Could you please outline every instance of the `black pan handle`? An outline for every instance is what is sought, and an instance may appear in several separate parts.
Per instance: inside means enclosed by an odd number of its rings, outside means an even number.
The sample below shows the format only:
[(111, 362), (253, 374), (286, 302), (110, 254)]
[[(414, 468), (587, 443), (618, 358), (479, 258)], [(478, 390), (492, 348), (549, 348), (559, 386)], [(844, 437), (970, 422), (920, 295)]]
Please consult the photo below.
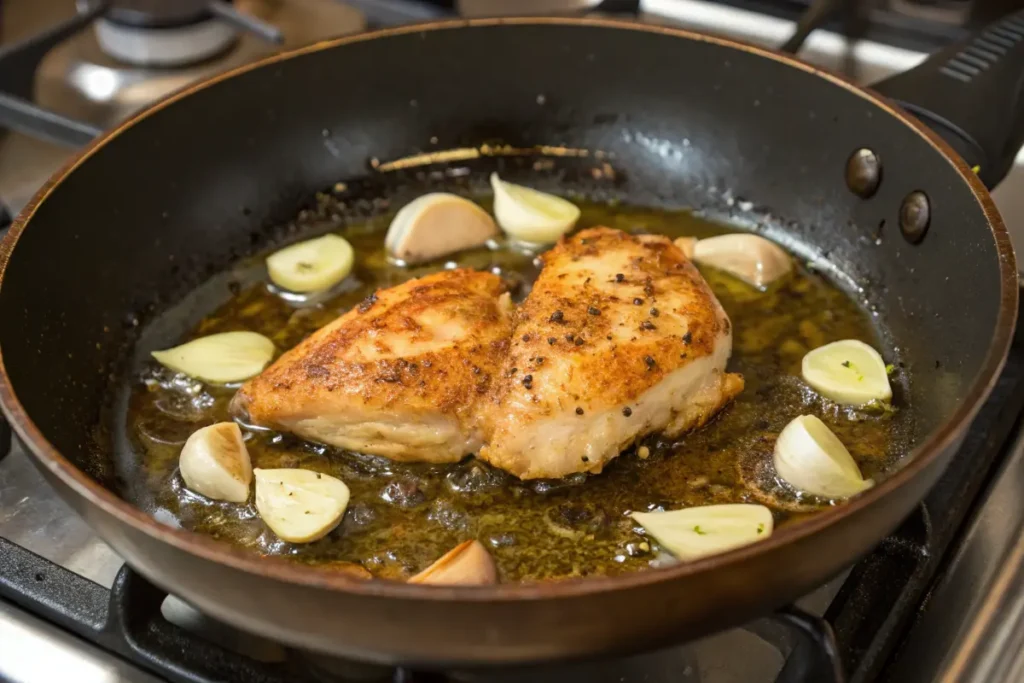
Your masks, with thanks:
[(873, 86), (874, 90), (895, 101), (925, 123), (943, 138), (973, 167), (987, 187), (994, 187), (1007, 175), (1019, 150), (1024, 144), (1024, 10), (1017, 10), (964, 41), (953, 45), (931, 56), (915, 68), (887, 79)]

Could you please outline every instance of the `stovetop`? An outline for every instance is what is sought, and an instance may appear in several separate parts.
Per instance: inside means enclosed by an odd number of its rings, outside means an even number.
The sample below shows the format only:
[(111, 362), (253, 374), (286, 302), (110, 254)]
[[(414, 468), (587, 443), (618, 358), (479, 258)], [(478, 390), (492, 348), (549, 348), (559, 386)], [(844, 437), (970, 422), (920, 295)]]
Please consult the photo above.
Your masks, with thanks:
[[(298, 681), (574, 681), (632, 683), (761, 683), (817, 683), (830, 665), (829, 646), (851, 681), (1024, 681), (1022, 610), (1024, 571), (1024, 434), (1019, 427), (1024, 401), (1024, 347), (1015, 347), (999, 384), (943, 480), (901, 528), (859, 564), (788, 609), (739, 628), (655, 653), (623, 659), (525, 671), (423, 673), (311, 657), (209, 620), (137, 576), (54, 495), (17, 444), (0, 463), (0, 680), (18, 681)], [(39, 63), (33, 94), (35, 103), (101, 128), (112, 125), (147, 102), (189, 82), (280, 49), (374, 26), (450, 13), (457, 3), (412, 4), (391, 0), (236, 0), (233, 6), (280, 30), (280, 42), (240, 30), (217, 56), (183, 67), (129, 66), (105, 55), (95, 32), (86, 29), (53, 50)], [(639, 20), (672, 23), (768, 45), (781, 45), (793, 31), (792, 3), (777, 0), (767, 14), (762, 2), (706, 2), (702, 0), (645, 0)], [(912, 48), (920, 37), (896, 45), (864, 39), (852, 44), (835, 32), (815, 31), (799, 53), (804, 58), (867, 83), (916, 64), (925, 54)], [(72, 152), (69, 148), (10, 132), (0, 138), (0, 198), (16, 211)], [(1, 48), (75, 15), (71, 1), (40, 0), (0, 4)], [(994, 196), (1018, 244), (1024, 239), (1024, 155)]]

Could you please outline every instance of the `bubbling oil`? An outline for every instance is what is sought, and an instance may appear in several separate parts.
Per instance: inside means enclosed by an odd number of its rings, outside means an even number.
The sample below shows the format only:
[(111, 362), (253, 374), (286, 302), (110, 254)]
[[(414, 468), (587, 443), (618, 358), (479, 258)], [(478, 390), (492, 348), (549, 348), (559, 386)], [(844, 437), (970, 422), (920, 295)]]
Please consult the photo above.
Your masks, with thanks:
[[(728, 502), (761, 502), (772, 508), (778, 523), (787, 525), (834, 502), (800, 498), (775, 479), (769, 463), (776, 434), (795, 416), (812, 413), (825, 421), (846, 445), (866, 476), (876, 476), (909, 448), (908, 411), (872, 414), (841, 408), (813, 394), (800, 379), (800, 361), (808, 350), (839, 339), (860, 339), (881, 349), (879, 339), (860, 305), (817, 272), (798, 264), (794, 273), (761, 292), (713, 269), (701, 270), (732, 320), (735, 346), (728, 370), (744, 374), (747, 388), (707, 426), (675, 441), (651, 435), (616, 459), (599, 475), (574, 475), (561, 480), (520, 481), (471, 458), (452, 465), (405, 464), (307, 442), (274, 431), (246, 429), (245, 438), (254, 468), (307, 468), (341, 478), (351, 489), (350, 505), (340, 526), (320, 541), (299, 545), (280, 541), (262, 523), (252, 504), (239, 505), (208, 500), (185, 489), (177, 470), (178, 455), (187, 436), (204, 425), (227, 420), (232, 388), (207, 386), (151, 364), (133, 386), (126, 425), (134, 453), (135, 502), (170, 516), (184, 527), (260, 553), (312, 564), (357, 562), (377, 577), (406, 579), (463, 540), (478, 539), (492, 552), (503, 581), (549, 580), (635, 571), (671, 561), (627, 514), (631, 511), (649, 511)], [(265, 282), (242, 288), (198, 324), (185, 338), (235, 330), (251, 330), (267, 336), (284, 351), (376, 291), (445, 267), (460, 266), (491, 270), (505, 278), (516, 300), (526, 296), (539, 269), (535, 253), (520, 246), (496, 243), (452, 256), (449, 261), (408, 268), (389, 261), (382, 248), (390, 215), (383, 213), (340, 230), (357, 252), (354, 273), (328, 295), (296, 300), (283, 297)], [(579, 227), (604, 225), (634, 233), (707, 236), (729, 229), (686, 212), (582, 202)], [(258, 271), (263, 263), (254, 259), (249, 270)]]

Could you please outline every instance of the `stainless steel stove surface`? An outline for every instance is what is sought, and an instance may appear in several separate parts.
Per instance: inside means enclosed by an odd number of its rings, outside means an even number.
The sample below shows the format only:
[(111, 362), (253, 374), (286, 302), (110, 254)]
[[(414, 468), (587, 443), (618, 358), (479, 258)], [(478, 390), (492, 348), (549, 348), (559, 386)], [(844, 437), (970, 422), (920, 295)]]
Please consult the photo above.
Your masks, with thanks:
[[(809, 644), (783, 626), (785, 614), (657, 653), (612, 661), (534, 670), (421, 674), (307, 656), (205, 619), (176, 599), (164, 597), (121, 566), (123, 562), (62, 503), (41, 478), (18, 445), (0, 463), (0, 590), (29, 575), (42, 586), (54, 577), (47, 560), (89, 580), (65, 584), (77, 616), (107, 622), (106, 630), (139, 628), (123, 613), (149, 609), (151, 619), (166, 619), (246, 657), (242, 669), (221, 662), (219, 651), (200, 648), (170, 669), (140, 663), (138, 638), (105, 633), (91, 644), (69, 632), (60, 614), (49, 622), (0, 597), (0, 679), (28, 683), (70, 680), (86, 682), (180, 680), (401, 680), (528, 681), (766, 683), (775, 680), (810, 682), (797, 654)], [(996, 393), (947, 476), (920, 510), (870, 557), (799, 603), (808, 613), (826, 616), (839, 636), (843, 663), (857, 681), (1024, 681), (1020, 653), (1024, 527), (1024, 438), (1015, 432), (1024, 397), (1024, 351), (1016, 349)], [(39, 105), (102, 127), (109, 127), (143, 105), (185, 84), (277, 50), (410, 17), (428, 18), (440, 11), (433, 5), (409, 5), (388, 0), (346, 3), (329, 0), (236, 0), (234, 7), (278, 30), (281, 37), (237, 30), (227, 23), (197, 38), (191, 49), (140, 46), (133, 44), (151, 27), (130, 25), (89, 28), (49, 52), (36, 73), (34, 99)], [(680, 24), (765, 45), (780, 45), (793, 30), (793, 21), (702, 0), (645, 0), (640, 20)], [(868, 83), (918, 63), (925, 53), (866, 40), (852, 44), (838, 34), (820, 30), (811, 34), (800, 56)], [(11, 132), (0, 139), (0, 198), (16, 212), (73, 150)], [(2, 48), (74, 15), (74, 4), (55, 0), (2, 4)], [(994, 196), (1018, 244), (1024, 239), (1024, 156)], [(214, 679), (189, 671), (186, 664), (203, 658)], [(158, 643), (168, 627), (146, 621), (144, 630)], [(3, 539), (46, 559), (26, 559)], [(115, 589), (109, 616), (106, 612), (107, 587)], [(931, 582), (941, 563), (942, 579)]]
[[(278, 28), (284, 40), (279, 44), (253, 34), (228, 29), (228, 41), (215, 56), (175, 67), (164, 64), (134, 65), (109, 55), (100, 44), (100, 36), (110, 32), (87, 29), (59, 45), (44, 58), (36, 74), (34, 99), (39, 105), (89, 122), (100, 128), (110, 127), (148, 103), (188, 84), (277, 51), (311, 43), (325, 38), (365, 30), (367, 18), (363, 12), (345, 3), (319, 0), (237, 0), (235, 7)], [(24, 205), (45, 179), (66, 161), (71, 152), (68, 147), (44, 142), (24, 135), (10, 134), (0, 141), (0, 197), (15, 211)], [(45, 0), (37, 2), (4, 3), (2, 19), (3, 44), (26, 38), (76, 14), (75, 4), (69, 1)], [(123, 27), (122, 44), (131, 45), (133, 27)], [(136, 43), (145, 43), (145, 28), (135, 30)], [(188, 35), (178, 37), (177, 42), (188, 43)], [(228, 26), (214, 19), (213, 25)]]

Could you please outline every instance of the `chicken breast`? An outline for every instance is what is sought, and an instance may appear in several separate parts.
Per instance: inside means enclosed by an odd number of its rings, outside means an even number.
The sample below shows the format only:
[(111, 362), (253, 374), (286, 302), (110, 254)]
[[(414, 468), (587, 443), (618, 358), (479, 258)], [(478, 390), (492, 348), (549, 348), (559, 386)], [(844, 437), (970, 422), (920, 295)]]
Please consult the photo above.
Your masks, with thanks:
[(476, 412), (507, 354), (511, 327), (511, 304), (500, 279), (493, 274), (464, 270), (441, 271), (379, 292), (303, 341), (239, 390), (232, 404), (234, 412), (250, 423), (293, 433), (313, 441), (403, 461), (453, 462), (479, 449), (483, 438)]
[(529, 296), (516, 313), (511, 345), (501, 378), (492, 391), (486, 411), (488, 442), (479, 457), (523, 479), (559, 477), (578, 472), (597, 472), (640, 436), (657, 431), (673, 437), (705, 423), (744, 387), (741, 376), (724, 372), (731, 352), (731, 326), (727, 316), (696, 268), (669, 239), (659, 236), (634, 236), (607, 228), (593, 228), (564, 240), (543, 256), (544, 267)]

